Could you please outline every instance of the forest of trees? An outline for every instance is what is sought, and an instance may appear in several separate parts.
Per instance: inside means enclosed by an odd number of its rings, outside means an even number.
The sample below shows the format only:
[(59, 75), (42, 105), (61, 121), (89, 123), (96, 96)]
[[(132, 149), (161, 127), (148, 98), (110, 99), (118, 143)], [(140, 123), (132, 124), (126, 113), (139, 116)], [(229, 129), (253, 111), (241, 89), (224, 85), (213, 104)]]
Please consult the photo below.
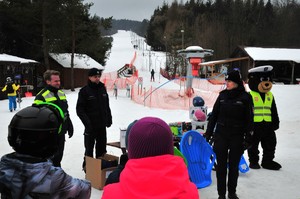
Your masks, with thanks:
[(100, 63), (105, 64), (107, 52), (111, 47), (111, 38), (102, 36), (100, 29), (109, 29), (111, 26), (111, 18), (100, 18), (96, 16), (91, 17), (89, 11), (91, 4), (83, 4), (81, 0), (57, 0), (53, 1), (43, 0), (1, 0), (0, 5), (0, 53), (5, 53), (39, 61), (49, 68), (49, 59), (48, 61), (49, 52), (58, 53), (80, 53), (88, 55)]
[(130, 30), (143, 37), (144, 37), (148, 27), (149, 21), (145, 19), (142, 22), (138, 21), (131, 20), (125, 19), (115, 20), (117, 19), (112, 19), (111, 24), (111, 28), (107, 30), (103, 30), (103, 34), (106, 35), (111, 35), (117, 33), (118, 30), (125, 30), (129, 31)]
[(251, 46), (296, 48), (300, 48), (300, 4), (295, 0), (275, 0), (271, 1), (257, 0), (191, 0), (186, 3), (175, 1), (170, 5), (165, 3), (154, 10), (150, 21), (145, 20), (141, 22), (129, 20), (114, 20), (113, 17), (103, 18), (96, 16), (90, 16), (89, 11), (92, 4), (84, 4), (82, 0), (0, 0), (0, 52), (36, 60), (49, 67), (49, 62), (48, 58), (49, 52), (60, 53), (80, 53), (88, 55), (100, 63), (104, 65), (112, 44), (111, 37), (107, 36), (115, 33), (119, 30), (131, 30), (144, 37), (153, 50), (169, 51), (169, 55), (175, 55), (177, 50), (181, 49), (183, 44), (185, 48), (192, 45), (214, 50), (214, 56), (210, 59), (222, 59), (228, 57), (238, 45)]
[(150, 20), (146, 35), (147, 42), (155, 50), (166, 50), (171, 53), (181, 48), (184, 39), (184, 47), (195, 45), (214, 50), (214, 55), (213, 59), (220, 59), (228, 57), (237, 46), (283, 47), (286, 48), (300, 48), (300, 4), (295, 0), (274, 1), (254, 0), (195, 0), (191, 0), (184, 4), (175, 0), (171, 5), (165, 4), (155, 10), (153, 15)]

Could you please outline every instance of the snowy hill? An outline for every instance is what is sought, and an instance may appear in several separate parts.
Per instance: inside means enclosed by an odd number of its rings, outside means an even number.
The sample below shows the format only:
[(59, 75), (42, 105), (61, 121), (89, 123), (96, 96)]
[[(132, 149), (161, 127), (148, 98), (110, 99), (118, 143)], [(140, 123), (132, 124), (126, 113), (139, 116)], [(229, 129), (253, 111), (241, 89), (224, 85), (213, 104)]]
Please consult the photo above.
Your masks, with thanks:
[[(297, 171), (300, 164), (300, 136), (299, 132), (300, 126), (300, 103), (298, 102), (300, 95), (300, 85), (274, 85), (272, 90), (277, 104), (280, 120), (280, 128), (277, 132), (277, 147), (275, 160), (282, 164), (282, 169), (279, 171), (272, 171), (263, 169), (257, 170), (250, 170), (248, 173), (240, 174), (237, 191), (238, 196), (242, 199), (300, 199), (300, 191), (298, 187), (300, 183), (300, 172)], [(108, 141), (118, 141), (120, 128), (127, 127), (128, 124), (134, 120), (146, 116), (154, 116), (162, 118), (167, 122), (182, 121), (189, 121), (189, 116), (188, 111), (180, 110), (167, 110), (150, 108), (135, 103), (126, 97), (126, 90), (120, 90), (118, 100), (112, 96), (112, 92), (109, 92), (110, 98), (110, 103), (113, 119), (113, 124), (108, 130)], [(131, 61), (136, 50), (137, 54), (135, 65), (140, 71), (145, 80), (145, 86), (154, 85), (158, 86), (166, 81), (162, 76), (160, 83), (158, 81), (150, 83), (149, 60), (149, 53), (144, 45), (143, 38), (139, 38), (129, 31), (120, 31), (113, 36), (114, 40), (112, 50), (104, 72), (110, 72), (115, 71)], [(66, 143), (62, 166), (67, 173), (75, 177), (84, 179), (85, 175), (81, 168), (84, 153), (83, 138), (84, 127), (76, 114), (75, 108), (79, 89), (78, 87), (75, 92), (66, 91), (69, 104), (69, 109), (75, 130), (74, 135), (71, 139), (66, 138)], [(7, 141), (7, 127), (14, 114), (9, 112), (8, 107), (8, 100), (2, 100), (0, 103), (0, 114), (1, 118), (0, 123), (0, 156), (13, 151)], [(199, 189), (200, 198), (205, 199), (213, 199), (217, 198), (217, 193), (215, 173), (216, 172), (212, 171), (213, 183), (208, 187), (203, 189)], [(151, 57), (152, 66), (157, 72), (160, 65), (163, 67), (165, 58), (163, 52), (150, 52), (154, 53)], [(23, 98), (21, 106), (23, 108), (32, 104), (34, 97)], [(101, 199), (102, 191), (96, 189), (92, 189), (92, 199)], [(121, 155), (121, 150), (111, 147), (107, 147), (108, 153), (116, 155)], [(137, 49), (132, 48), (137, 42), (140, 47)], [(179, 85), (173, 84), (167, 84), (172, 88)], [(160, 77), (156, 76), (157, 80)], [(141, 44), (145, 47), (140, 46)]]

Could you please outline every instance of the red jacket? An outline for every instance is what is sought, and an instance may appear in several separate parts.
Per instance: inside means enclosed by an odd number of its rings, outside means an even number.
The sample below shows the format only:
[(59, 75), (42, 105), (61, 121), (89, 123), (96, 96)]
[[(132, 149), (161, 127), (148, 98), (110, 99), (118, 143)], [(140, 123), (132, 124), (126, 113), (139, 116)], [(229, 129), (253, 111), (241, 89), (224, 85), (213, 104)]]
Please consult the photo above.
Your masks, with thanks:
[(110, 184), (104, 187), (102, 199), (199, 199), (200, 197), (196, 187), (189, 179), (187, 168), (182, 158), (172, 155), (163, 155), (159, 156), (149, 157), (138, 159), (129, 159), (125, 167), (120, 176), (120, 182), (118, 183)]

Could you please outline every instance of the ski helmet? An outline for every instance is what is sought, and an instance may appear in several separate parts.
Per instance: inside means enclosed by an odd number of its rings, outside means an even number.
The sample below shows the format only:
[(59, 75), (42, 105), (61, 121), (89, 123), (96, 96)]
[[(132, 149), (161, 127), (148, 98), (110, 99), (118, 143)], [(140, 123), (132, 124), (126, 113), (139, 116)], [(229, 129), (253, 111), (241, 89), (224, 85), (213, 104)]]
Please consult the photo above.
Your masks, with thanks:
[(11, 77), (7, 77), (6, 80), (7, 82), (11, 82), (12, 80), (12, 78)]
[(204, 106), (205, 103), (202, 97), (198, 96), (197, 96), (193, 98), (193, 106), (196, 107)]
[(33, 156), (45, 158), (52, 156), (56, 152), (58, 148), (58, 138), (63, 120), (61, 113), (61, 109), (57, 109), (57, 107), (50, 103), (42, 103), (44, 104), (30, 106), (23, 109), (14, 115), (8, 127), (8, 141), (10, 145), (16, 152)]

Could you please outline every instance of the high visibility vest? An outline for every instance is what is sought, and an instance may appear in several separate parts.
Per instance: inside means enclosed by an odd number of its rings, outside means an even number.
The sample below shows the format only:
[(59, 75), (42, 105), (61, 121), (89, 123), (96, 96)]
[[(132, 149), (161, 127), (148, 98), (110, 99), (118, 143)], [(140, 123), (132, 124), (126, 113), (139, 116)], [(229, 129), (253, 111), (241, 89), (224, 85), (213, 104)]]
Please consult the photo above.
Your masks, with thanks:
[(263, 122), (261, 121), (272, 122), (271, 109), (273, 98), (273, 96), (271, 92), (267, 92), (265, 95), (265, 101), (263, 102), (261, 97), (259, 93), (254, 91), (250, 91), (251, 96), (252, 96), (254, 107), (254, 122)]
[[(47, 90), (43, 93), (42, 94), (43, 98), (44, 96), (45, 102), (53, 102), (57, 100), (57, 98), (55, 97), (53, 93), (48, 90)], [(66, 100), (66, 96), (64, 92), (62, 90), (58, 90), (58, 93), (57, 94), (60, 100), (64, 101)], [(40, 102), (44, 102), (40, 100), (35, 100), (34, 103), (37, 104)]]

